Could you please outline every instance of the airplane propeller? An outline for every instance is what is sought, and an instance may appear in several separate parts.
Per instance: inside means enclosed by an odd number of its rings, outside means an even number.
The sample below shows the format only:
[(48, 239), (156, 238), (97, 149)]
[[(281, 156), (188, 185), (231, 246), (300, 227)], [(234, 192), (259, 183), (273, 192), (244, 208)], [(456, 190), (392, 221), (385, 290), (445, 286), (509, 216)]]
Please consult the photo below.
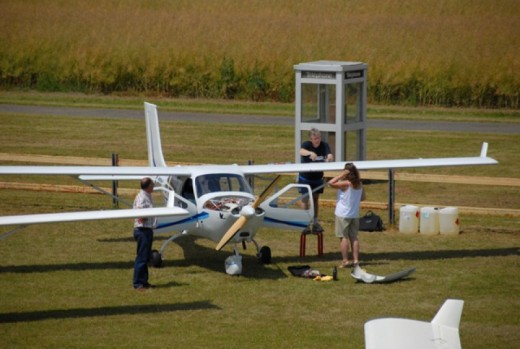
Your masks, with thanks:
[(241, 215), (222, 237), (220, 241), (216, 247), (216, 250), (219, 251), (239, 232), (247, 222), (249, 218), (253, 216), (256, 210), (259, 206), (270, 194), (279, 180), (281, 179), (281, 175), (278, 175), (264, 190), (258, 197), (255, 201), (251, 206), (247, 205), (242, 208), (240, 213)]

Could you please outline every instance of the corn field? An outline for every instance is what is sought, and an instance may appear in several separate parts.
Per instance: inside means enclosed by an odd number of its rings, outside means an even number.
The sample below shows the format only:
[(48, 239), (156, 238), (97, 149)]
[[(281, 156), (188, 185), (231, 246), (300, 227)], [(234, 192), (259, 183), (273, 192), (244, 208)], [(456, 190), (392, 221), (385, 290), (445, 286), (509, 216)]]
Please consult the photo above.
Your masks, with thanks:
[(453, 0), (301, 1), (252, 0), (248, 1), (172, 0), (147, 1), (143, 0), (36, 1), (2, 0), (0, 4), (0, 89), (12, 89), (113, 94), (292, 102), (294, 98), (294, 64), (319, 60), (360, 61), (368, 64), (368, 84), (369, 104), (426, 105), (499, 108), (520, 108), (520, 8), (516, 0)]

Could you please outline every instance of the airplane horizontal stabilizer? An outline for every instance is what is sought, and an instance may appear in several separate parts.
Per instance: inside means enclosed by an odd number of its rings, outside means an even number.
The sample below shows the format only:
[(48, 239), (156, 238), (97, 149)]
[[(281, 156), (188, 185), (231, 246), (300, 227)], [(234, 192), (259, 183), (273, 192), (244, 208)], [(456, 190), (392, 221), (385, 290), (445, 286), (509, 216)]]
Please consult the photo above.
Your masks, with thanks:
[(443, 305), (431, 322), (427, 322), (415, 320), (398, 318), (381, 318), (368, 321), (364, 324), (365, 334), (365, 349), (414, 349), (418, 348), (431, 349), (445, 348), (456, 349), (460, 349), (461, 347), (459, 332), (459, 324), (461, 316), (463, 303), (463, 300), (447, 299)]

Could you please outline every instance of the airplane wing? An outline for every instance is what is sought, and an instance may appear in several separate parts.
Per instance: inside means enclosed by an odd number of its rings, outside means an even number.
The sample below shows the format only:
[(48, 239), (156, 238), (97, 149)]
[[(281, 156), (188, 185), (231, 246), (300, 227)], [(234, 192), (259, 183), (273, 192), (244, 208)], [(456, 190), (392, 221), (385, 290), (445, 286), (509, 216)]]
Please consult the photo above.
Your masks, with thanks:
[[(374, 160), (352, 161), (359, 170), (392, 169), (408, 168), (429, 167), (456, 166), (483, 165), (490, 165), (499, 163), (494, 159), (487, 156), (488, 143), (483, 143), (480, 155), (471, 157), (428, 158), (385, 160)], [(240, 166), (245, 175), (252, 174), (280, 173), (289, 172), (310, 172), (333, 171), (339, 171), (344, 169), (345, 162), (332, 162), (328, 163), (283, 164)]]
[(166, 176), (173, 175), (190, 175), (192, 171), (187, 167), (180, 168), (172, 167), (173, 168), (164, 167), (160, 168), (156, 167), (150, 167), (134, 166), (130, 167), (96, 166), (0, 166), (0, 174), (5, 175), (59, 175), (82, 176), (103, 176), (103, 179), (111, 179), (111, 176), (132, 176), (136, 179), (145, 176), (157, 176), (162, 175)]
[[(0, 175), (64, 175), (81, 176), (80, 178), (113, 180), (127, 176), (134, 179), (140, 176), (188, 176), (198, 169), (210, 170), (214, 168), (216, 171), (227, 170), (234, 172), (241, 172), (246, 175), (276, 173), (318, 172), (325, 171), (339, 171), (344, 168), (345, 162), (330, 162), (328, 163), (309, 163), (301, 164), (297, 163), (257, 165), (206, 165), (163, 167), (137, 167), (89, 166), (0, 166)], [(452, 166), (486, 165), (498, 164), (496, 160), (487, 156), (488, 143), (483, 143), (480, 155), (472, 157), (461, 157), (402, 159), (390, 160), (374, 160), (352, 161), (356, 166), (360, 170), (389, 169)]]
[(176, 207), (162, 207), (158, 208), (134, 209), (101, 210), (95, 211), (66, 212), (43, 214), (16, 215), (10, 216), (0, 216), (0, 226), (11, 225), (24, 225), (44, 223), (70, 222), (75, 221), (103, 220), (104, 219), (120, 219), (142, 217), (153, 217), (168, 216), (187, 215), (189, 211)]

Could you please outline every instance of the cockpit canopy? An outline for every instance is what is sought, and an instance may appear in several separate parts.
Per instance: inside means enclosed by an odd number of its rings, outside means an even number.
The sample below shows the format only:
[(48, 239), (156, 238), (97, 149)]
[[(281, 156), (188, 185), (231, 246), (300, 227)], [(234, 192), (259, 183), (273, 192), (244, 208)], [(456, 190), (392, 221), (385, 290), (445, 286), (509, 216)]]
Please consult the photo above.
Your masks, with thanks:
[(201, 175), (195, 178), (196, 194), (198, 198), (208, 193), (221, 192), (244, 192), (252, 194), (252, 190), (244, 178), (244, 177), (238, 174), (222, 173), (213, 173), (209, 174)]
[(195, 202), (195, 199), (200, 197), (209, 193), (222, 192), (240, 192), (247, 193), (252, 195), (252, 191), (250, 186), (243, 176), (243, 175), (235, 173), (208, 173), (197, 175), (194, 180), (191, 176), (171, 176), (168, 180), (169, 186), (178, 194), (183, 198), (190, 201)]

